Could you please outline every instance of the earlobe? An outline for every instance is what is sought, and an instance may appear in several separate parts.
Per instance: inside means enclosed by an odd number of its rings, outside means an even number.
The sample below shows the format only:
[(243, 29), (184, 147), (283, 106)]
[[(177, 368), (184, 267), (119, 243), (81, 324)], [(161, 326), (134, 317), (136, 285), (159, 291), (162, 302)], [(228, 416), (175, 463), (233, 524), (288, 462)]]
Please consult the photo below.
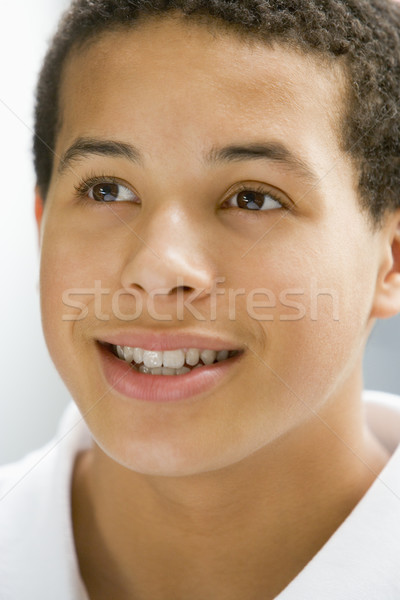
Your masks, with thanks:
[(43, 213), (44, 205), (43, 199), (41, 195), (37, 186), (36, 185), (35, 192), (35, 217), (37, 225), (39, 238), (40, 240), (41, 225)]
[(374, 318), (389, 318), (400, 313), (400, 210), (390, 216), (387, 223), (384, 228), (386, 241), (379, 272), (378, 277), (373, 307), (371, 315)]

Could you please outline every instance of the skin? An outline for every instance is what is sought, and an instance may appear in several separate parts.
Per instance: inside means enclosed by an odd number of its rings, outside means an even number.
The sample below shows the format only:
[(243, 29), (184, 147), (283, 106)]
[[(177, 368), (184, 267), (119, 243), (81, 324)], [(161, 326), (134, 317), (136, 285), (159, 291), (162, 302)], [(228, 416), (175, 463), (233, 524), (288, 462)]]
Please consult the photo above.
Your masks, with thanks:
[[(80, 135), (134, 143), (145, 155), (141, 166), (126, 159), (94, 156), (74, 161), (61, 177), (57, 175), (57, 159), (45, 204), (37, 193), (36, 214), (40, 233), (42, 319), (49, 351), (94, 436), (93, 449), (80, 454), (75, 465), (72, 490), (74, 535), (82, 576), (92, 598), (150, 600), (224, 600), (273, 598), (291, 581), (334, 532), (365, 493), (389, 457), (365, 426), (361, 398), (363, 349), (375, 318), (393, 316), (400, 308), (399, 257), (399, 214), (390, 214), (381, 228), (374, 231), (357, 201), (357, 175), (348, 155), (342, 154), (337, 133), (345, 82), (337, 67), (328, 69), (315, 59), (278, 46), (246, 44), (231, 33), (212, 34), (205, 26), (185, 23), (173, 18), (149, 22), (130, 32), (107, 33), (86, 50), (71, 56), (64, 74), (61, 100), (62, 126), (57, 139), (56, 158), (61, 156)], [(237, 366), (218, 388), (191, 400), (162, 405), (127, 399), (108, 387), (101, 370), (95, 343), (103, 334), (127, 331), (181, 331), (225, 336), (247, 350)], [(155, 300), (158, 313), (174, 315), (179, 277), (187, 295), (194, 290), (204, 290), (193, 304), (207, 319), (199, 322), (189, 313), (184, 320), (156, 321), (145, 312), (134, 322), (120, 322), (112, 312), (111, 294), (102, 298), (102, 311), (110, 320), (97, 319), (93, 297), (87, 294), (79, 298), (89, 312), (84, 319), (69, 322), (62, 317), (78, 313), (61, 302), (65, 289), (93, 287), (95, 279), (110, 290), (135, 289), (146, 299), (154, 289), (167, 288), (171, 293)], [(236, 299), (236, 319), (228, 319), (227, 297), (217, 297), (218, 320), (210, 322), (210, 290), (217, 277), (225, 277), (225, 288), (269, 288), (278, 299), (282, 290), (300, 289), (305, 315), (292, 321), (281, 316), (298, 314), (278, 301), (274, 309), (258, 308), (256, 314), (274, 316), (269, 322), (250, 317), (244, 295)], [(319, 182), (313, 187), (291, 168), (266, 160), (243, 160), (207, 166), (202, 157), (214, 146), (280, 140), (313, 168)], [(141, 202), (121, 202), (108, 206), (76, 198), (73, 187), (92, 174), (115, 176), (136, 193)], [(278, 192), (289, 207), (257, 212), (223, 205), (241, 183), (263, 185), (266, 191)], [(318, 319), (311, 319), (311, 281), (337, 295), (339, 319), (334, 319), (332, 297), (318, 297)], [(134, 299), (124, 295), (121, 310), (126, 313), (134, 311)]]

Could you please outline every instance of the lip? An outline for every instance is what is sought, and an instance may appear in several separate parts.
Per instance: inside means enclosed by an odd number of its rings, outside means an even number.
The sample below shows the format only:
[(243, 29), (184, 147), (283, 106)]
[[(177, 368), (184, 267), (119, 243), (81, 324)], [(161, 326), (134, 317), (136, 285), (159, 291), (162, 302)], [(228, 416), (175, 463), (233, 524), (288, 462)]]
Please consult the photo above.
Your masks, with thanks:
[(110, 334), (98, 339), (99, 342), (114, 345), (136, 347), (151, 351), (159, 351), (196, 348), (202, 350), (208, 349), (213, 350), (244, 350), (244, 348), (238, 346), (236, 342), (222, 338), (217, 335), (210, 336), (209, 337), (187, 333), (181, 333), (177, 334), (164, 332), (164, 333), (135, 332), (134, 334), (127, 333), (115, 334)]
[[(117, 392), (126, 397), (136, 400), (142, 400), (150, 402), (161, 403), (188, 400), (205, 393), (211, 393), (223, 382), (233, 375), (236, 370), (237, 363), (241, 360), (243, 352), (229, 359), (199, 368), (194, 369), (187, 374), (169, 376), (144, 374), (133, 370), (129, 364), (115, 356), (108, 347), (101, 343), (97, 344), (103, 374), (108, 384)], [(171, 347), (163, 349), (176, 349)]]

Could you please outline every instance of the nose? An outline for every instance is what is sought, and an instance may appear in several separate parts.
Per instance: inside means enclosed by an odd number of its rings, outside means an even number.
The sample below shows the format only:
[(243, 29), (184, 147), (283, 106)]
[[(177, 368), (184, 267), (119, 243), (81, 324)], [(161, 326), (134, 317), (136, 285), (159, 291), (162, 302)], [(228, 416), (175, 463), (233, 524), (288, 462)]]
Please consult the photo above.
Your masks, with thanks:
[(179, 291), (188, 292), (196, 291), (196, 299), (209, 294), (216, 278), (215, 266), (212, 257), (207, 249), (207, 242), (204, 230), (199, 225), (193, 226), (194, 219), (179, 207), (170, 206), (158, 211), (143, 227), (136, 227), (135, 231), (139, 239), (133, 244), (122, 272), (121, 283), (125, 289), (135, 289), (150, 295), (156, 293), (170, 297)]

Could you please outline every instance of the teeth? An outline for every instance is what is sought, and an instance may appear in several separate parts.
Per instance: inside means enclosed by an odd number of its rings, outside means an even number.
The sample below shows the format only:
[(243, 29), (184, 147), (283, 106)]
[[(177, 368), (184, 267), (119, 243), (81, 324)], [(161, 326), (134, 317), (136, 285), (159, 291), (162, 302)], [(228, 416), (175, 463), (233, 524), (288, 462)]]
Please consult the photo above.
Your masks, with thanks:
[(222, 350), (218, 351), (212, 350), (201, 350), (193, 348), (187, 350), (182, 349), (167, 351), (155, 351), (145, 350), (141, 348), (125, 346), (123, 347), (116, 345), (115, 352), (119, 358), (131, 363), (136, 369), (143, 373), (158, 375), (176, 375), (188, 373), (191, 370), (187, 365), (193, 368), (197, 368), (214, 363), (215, 360), (220, 361), (225, 360), (229, 357), (235, 355), (235, 351)]
[[(145, 371), (141, 371), (139, 372), (149, 373), (149, 372), (153, 375), (180, 375), (185, 374), (191, 371), (191, 369), (187, 367), (182, 367), (178, 369), (166, 367), (160, 367), (149, 369), (146, 367), (142, 367), (147, 370)], [(140, 366), (139, 371), (141, 368)]]
[(162, 370), (162, 374), (165, 375), (175, 375), (176, 373), (176, 369), (167, 367), (163, 367)]
[(140, 348), (133, 348), (133, 360), (138, 364), (142, 363), (143, 361), (144, 350)]
[(186, 353), (186, 363), (191, 366), (192, 366), (196, 365), (199, 361), (200, 355), (199, 350), (195, 349), (189, 349)]
[(178, 375), (185, 374), (191, 371), (191, 369), (187, 367), (183, 367), (181, 368), (176, 370), (176, 374)]
[(130, 362), (132, 362), (134, 359), (133, 355), (134, 353), (133, 348), (131, 348), (127, 346), (126, 345), (123, 349), (123, 353), (125, 361)]
[(200, 354), (200, 356), (202, 360), (205, 365), (208, 365), (213, 363), (217, 355), (217, 352), (213, 350), (203, 350)]
[(154, 375), (161, 375), (162, 373), (162, 367), (158, 367), (156, 368), (152, 368), (151, 370), (151, 374)]
[(185, 363), (185, 352), (182, 350), (176, 350), (172, 351), (163, 351), (163, 363), (164, 367), (169, 367), (175, 369), (179, 369), (183, 367)]
[(227, 350), (222, 350), (217, 353), (217, 360), (220, 361), (224, 360), (228, 358), (229, 351)]
[(161, 351), (147, 351), (145, 350), (143, 354), (143, 361), (145, 366), (149, 368), (153, 368), (160, 367), (163, 365), (163, 352)]

